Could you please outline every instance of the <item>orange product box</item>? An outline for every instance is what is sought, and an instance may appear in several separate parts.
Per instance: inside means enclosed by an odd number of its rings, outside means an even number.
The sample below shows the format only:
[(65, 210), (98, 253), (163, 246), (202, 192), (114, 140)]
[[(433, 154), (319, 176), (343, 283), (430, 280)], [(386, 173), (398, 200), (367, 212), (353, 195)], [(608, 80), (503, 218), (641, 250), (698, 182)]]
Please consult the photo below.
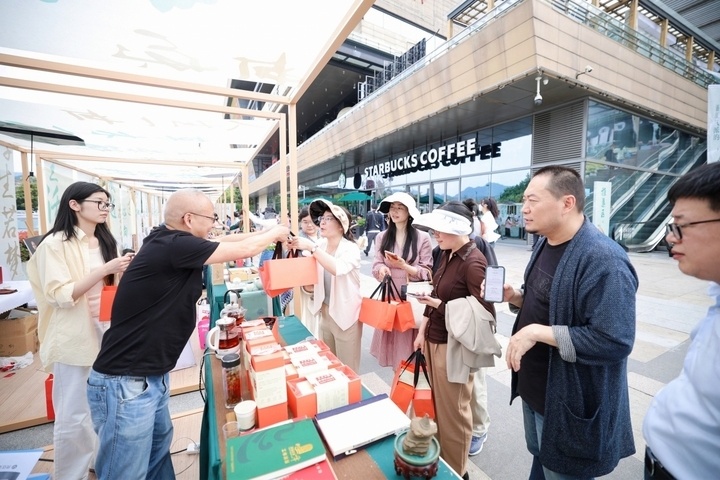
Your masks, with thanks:
[(287, 391), (284, 387), (284, 369), (281, 356), (279, 352), (271, 355), (276, 357), (275, 363), (278, 367), (263, 371), (257, 371), (251, 368), (251, 391), (257, 406), (257, 423), (260, 428), (274, 424), (288, 419), (288, 412)]
[(284, 363), (282, 355), (279, 351), (273, 351), (275, 352), (262, 354), (262, 353), (251, 354), (251, 367), (253, 371), (258, 372), (274, 369), (281, 369), (284, 377)]
[(321, 351), (316, 354), (294, 355), (290, 355), (290, 363), (286, 362), (286, 380), (297, 378), (304, 378), (307, 373), (333, 368), (337, 368), (343, 365), (337, 357), (329, 351)]
[(247, 319), (239, 325), (244, 339), (244, 335), (246, 331), (251, 331), (266, 328), (265, 324), (261, 319), (257, 319), (249, 320)]
[(303, 354), (291, 355), (291, 364), (295, 369), (298, 377), (306, 377), (307, 374), (323, 370), (327, 370), (329, 368), (331, 361), (326, 357), (321, 356), (316, 353), (307, 353)]
[(282, 347), (277, 343), (272, 335), (268, 336), (260, 336), (257, 338), (253, 338), (249, 339), (244, 342), (243, 357), (243, 364), (246, 369), (250, 369), (250, 359), (252, 354), (263, 353), (268, 353), (268, 349), (275, 349), (279, 354), (282, 350)]
[[(362, 390), (360, 377), (355, 374), (349, 367), (343, 365), (324, 372), (318, 372), (312, 380), (329, 386), (330, 388), (319, 385), (314, 386), (310, 380), (299, 378), (287, 381), (287, 391), (288, 405), (294, 418), (307, 416), (311, 417), (322, 411), (360, 401), (362, 397)], [(326, 378), (328, 372), (339, 372), (343, 377), (336, 377), (328, 382)], [(346, 390), (345, 394), (334, 389), (344, 383)]]
[(271, 330), (266, 327), (251, 327), (251, 329), (243, 329), (243, 336), (246, 342), (257, 341), (263, 339), (269, 339), (274, 342), (276, 342)]
[(295, 354), (310, 353), (316, 353), (325, 350), (330, 350), (324, 342), (320, 341), (303, 341), (293, 345), (285, 346), (284, 349), (291, 355)]

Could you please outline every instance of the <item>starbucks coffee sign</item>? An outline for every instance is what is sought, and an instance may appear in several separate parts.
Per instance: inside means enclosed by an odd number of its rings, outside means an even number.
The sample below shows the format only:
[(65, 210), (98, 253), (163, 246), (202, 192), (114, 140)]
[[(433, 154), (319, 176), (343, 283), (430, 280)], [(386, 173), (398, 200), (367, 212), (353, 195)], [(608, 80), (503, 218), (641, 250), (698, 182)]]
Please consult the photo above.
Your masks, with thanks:
[(419, 153), (413, 153), (365, 168), (364, 173), (367, 177), (380, 176), (387, 178), (425, 170), (434, 169), (444, 166), (450, 166), (495, 158), (501, 156), (501, 142), (478, 146), (475, 138), (468, 139), (424, 150)]

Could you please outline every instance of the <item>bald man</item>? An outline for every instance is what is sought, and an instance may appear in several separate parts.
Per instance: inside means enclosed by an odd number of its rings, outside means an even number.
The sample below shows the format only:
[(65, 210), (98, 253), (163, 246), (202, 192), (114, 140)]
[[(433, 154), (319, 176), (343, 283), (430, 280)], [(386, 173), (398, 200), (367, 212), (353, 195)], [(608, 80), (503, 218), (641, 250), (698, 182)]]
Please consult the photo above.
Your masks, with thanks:
[(195, 327), (195, 304), (202, 294), (202, 266), (257, 255), (271, 243), (288, 240), (289, 228), (278, 225), (265, 231), (206, 239), (215, 222), (213, 204), (205, 194), (196, 190), (180, 190), (169, 196), (164, 213), (165, 223), (153, 229), (145, 239), (141, 248), (122, 277), (112, 309), (112, 324), (104, 336), (100, 352), (90, 373), (87, 392), (94, 427), (100, 442), (95, 468), (98, 479), (175, 479), (170, 450), (173, 431), (169, 410), (169, 376)]

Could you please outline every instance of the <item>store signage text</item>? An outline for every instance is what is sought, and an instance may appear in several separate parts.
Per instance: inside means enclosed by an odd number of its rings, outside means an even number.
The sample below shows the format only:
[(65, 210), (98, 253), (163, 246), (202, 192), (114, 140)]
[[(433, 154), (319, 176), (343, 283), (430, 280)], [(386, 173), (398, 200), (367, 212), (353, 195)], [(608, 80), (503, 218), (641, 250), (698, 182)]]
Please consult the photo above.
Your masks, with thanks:
[(478, 146), (475, 137), (465, 140), (410, 154), (381, 163), (366, 168), (364, 172), (367, 177), (380, 176), (387, 178), (424, 170), (435, 169), (441, 166), (449, 166), (493, 158), (501, 156), (501, 142)]

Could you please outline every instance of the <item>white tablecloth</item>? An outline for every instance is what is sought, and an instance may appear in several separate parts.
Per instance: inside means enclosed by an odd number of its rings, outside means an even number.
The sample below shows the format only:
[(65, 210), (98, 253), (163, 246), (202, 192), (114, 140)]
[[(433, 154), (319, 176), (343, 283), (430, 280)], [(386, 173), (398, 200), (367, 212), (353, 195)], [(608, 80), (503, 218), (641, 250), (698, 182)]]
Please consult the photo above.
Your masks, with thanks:
[(31, 286), (29, 281), (7, 281), (2, 283), (2, 288), (12, 288), (17, 290), (17, 292), (10, 294), (0, 295), (0, 313), (3, 313), (33, 301), (34, 297)]

